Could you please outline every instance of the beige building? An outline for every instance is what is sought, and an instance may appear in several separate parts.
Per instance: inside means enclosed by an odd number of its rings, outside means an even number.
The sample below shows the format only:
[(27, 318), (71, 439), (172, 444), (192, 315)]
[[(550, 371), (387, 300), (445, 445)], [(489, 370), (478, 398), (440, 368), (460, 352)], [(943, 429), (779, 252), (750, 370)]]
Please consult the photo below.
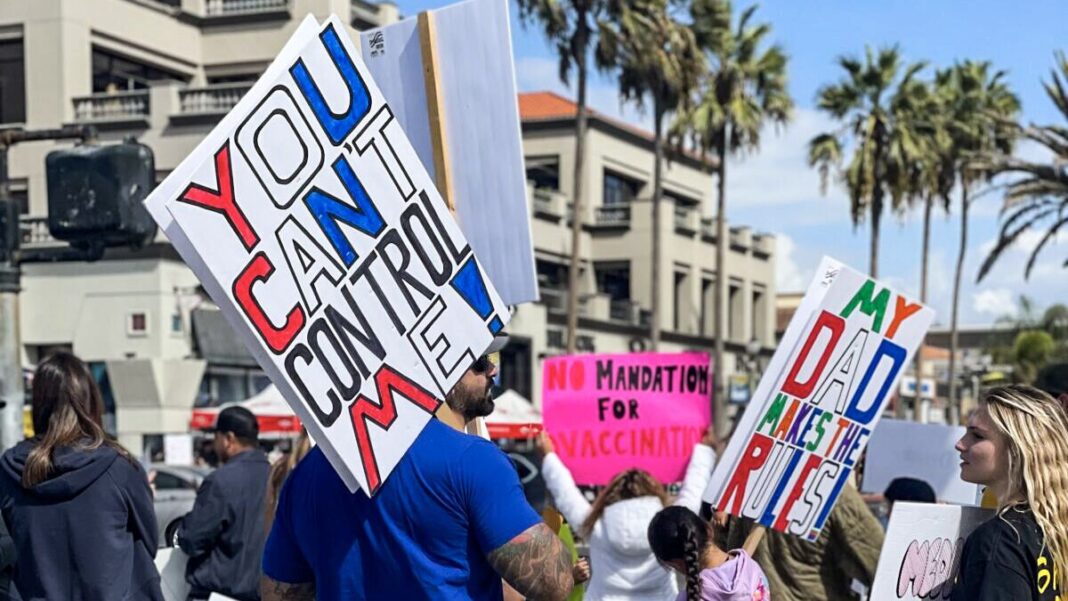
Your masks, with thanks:
[[(354, 31), (399, 19), (395, 4), (345, 0), (0, 0), (0, 127), (38, 129), (83, 124), (95, 125), (103, 144), (133, 136), (154, 150), (158, 180), (176, 166), (246, 91), (305, 15), (339, 14)], [(20, 333), (27, 367), (54, 348), (69, 348), (89, 362), (104, 390), (112, 426), (130, 449), (159, 448), (164, 434), (186, 432), (193, 405), (241, 400), (264, 388), (267, 380), (199, 289), (199, 283), (163, 238), (141, 250), (109, 249), (102, 261), (24, 264)], [(652, 144), (648, 134), (595, 113), (591, 115), (585, 182), (589, 203), (583, 212), (580, 347), (583, 351), (622, 352), (648, 346), (648, 309), (652, 292), (650, 211)], [(566, 267), (570, 258), (569, 193), (572, 182), (574, 104), (551, 94), (530, 94), (520, 97), (532, 224), (542, 302), (518, 307), (509, 329), (516, 341), (504, 356), (504, 384), (539, 404), (541, 358), (564, 351)], [(664, 246), (658, 287), (663, 316), (662, 350), (711, 349), (713, 284), (719, 273), (714, 251), (714, 180), (707, 164), (688, 156), (667, 164), (661, 221)], [(731, 227), (726, 371), (733, 372), (754, 338), (766, 354), (774, 345), (774, 239), (741, 226)], [(44, 156), (70, 143), (36, 142), (16, 145), (10, 152), (11, 191), (21, 204), (24, 248), (44, 248), (58, 243), (48, 235)]]

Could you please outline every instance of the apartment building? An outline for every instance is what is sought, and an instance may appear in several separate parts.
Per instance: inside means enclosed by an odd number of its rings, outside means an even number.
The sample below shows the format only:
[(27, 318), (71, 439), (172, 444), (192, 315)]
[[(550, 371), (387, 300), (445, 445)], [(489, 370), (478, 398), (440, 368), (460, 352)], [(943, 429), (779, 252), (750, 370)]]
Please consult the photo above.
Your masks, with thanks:
[[(575, 176), (583, 178), (584, 197), (580, 250), (580, 269), (578, 350), (585, 352), (623, 352), (649, 349), (651, 295), (657, 294), (661, 309), (661, 351), (713, 350), (715, 280), (722, 273), (715, 260), (715, 190), (712, 163), (689, 155), (674, 156), (665, 164), (660, 219), (662, 250), (655, 293), (652, 280), (652, 177), (654, 162), (652, 134), (591, 110), (583, 173), (574, 174), (574, 127), (577, 106), (570, 100), (546, 91), (519, 95), (537, 271), (542, 302), (518, 307), (509, 328), (514, 340), (503, 359), (503, 383), (540, 405), (540, 358), (565, 351), (567, 269), (571, 258), (571, 193)], [(722, 272), (727, 279), (728, 298), (723, 308), (727, 325), (725, 373), (741, 372), (748, 348), (768, 357), (775, 344), (775, 238), (742, 225), (729, 227), (729, 261)]]
[[(36, 129), (92, 123), (104, 144), (133, 136), (154, 150), (158, 180), (166, 176), (232, 107), (271, 60), (305, 14), (342, 16), (353, 32), (399, 19), (395, 4), (345, 0), (0, 0), (0, 127)], [(144, 249), (109, 249), (102, 261), (25, 264), (20, 307), (20, 331), (27, 368), (53, 349), (70, 349), (89, 362), (104, 392), (111, 428), (130, 449), (159, 448), (164, 434), (187, 432), (192, 406), (242, 400), (265, 388), (267, 380), (200, 288), (197, 280), (162, 237)], [(582, 212), (579, 344), (581, 351), (623, 352), (648, 348), (651, 285), (651, 235), (652, 143), (650, 134), (592, 112), (584, 177), (587, 202)], [(542, 301), (517, 307), (510, 327), (515, 342), (504, 355), (503, 384), (540, 405), (541, 358), (564, 351), (564, 304), (571, 239), (569, 198), (572, 182), (575, 104), (559, 96), (541, 93), (520, 96), (532, 228)], [(657, 289), (662, 309), (662, 350), (712, 350), (713, 285), (721, 270), (715, 263), (714, 179), (708, 162), (684, 155), (667, 163), (661, 217), (663, 248)], [(728, 279), (726, 372), (737, 371), (748, 346), (769, 355), (774, 343), (774, 238), (742, 226), (730, 227), (730, 252), (724, 275)], [(24, 247), (37, 248), (59, 245), (48, 233), (44, 156), (67, 143), (38, 142), (15, 145), (10, 152), (11, 191), (21, 205)]]
[[(335, 13), (355, 31), (395, 22), (400, 17), (394, 3), (347, 0), (0, 0), (0, 128), (38, 129), (94, 124), (102, 144), (133, 136), (153, 149), (158, 180), (174, 168), (243, 95), (309, 12), (321, 20)], [(20, 331), (26, 367), (54, 348), (70, 349), (88, 361), (102, 386), (111, 426), (130, 449), (159, 448), (163, 434), (187, 432), (193, 404), (242, 400), (261, 390), (268, 382), (202, 294), (197, 279), (160, 235), (156, 243), (139, 250), (109, 249), (102, 261), (25, 264), (20, 307)], [(44, 155), (68, 143), (39, 142), (14, 145), (9, 154), (12, 193), (21, 205), (24, 249), (58, 244), (48, 235)]]

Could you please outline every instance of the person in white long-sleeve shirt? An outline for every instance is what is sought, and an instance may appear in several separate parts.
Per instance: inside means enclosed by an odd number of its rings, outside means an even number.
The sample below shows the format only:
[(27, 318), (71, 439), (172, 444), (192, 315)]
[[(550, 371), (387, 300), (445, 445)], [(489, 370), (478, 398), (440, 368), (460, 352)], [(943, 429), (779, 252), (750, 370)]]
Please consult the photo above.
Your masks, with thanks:
[[(584, 601), (674, 600), (678, 593), (676, 577), (658, 563), (650, 548), (646, 531), (652, 519), (669, 501), (664, 486), (645, 470), (631, 469), (616, 475), (591, 504), (581, 493), (568, 469), (554, 452), (551, 440), (543, 433), (537, 441), (543, 455), (542, 476), (559, 512), (589, 542), (592, 576), (586, 588)], [(710, 428), (700, 443), (695, 445), (679, 495), (671, 504), (687, 507), (696, 513), (699, 509), (702, 493), (710, 478), (716, 458), (714, 429)]]

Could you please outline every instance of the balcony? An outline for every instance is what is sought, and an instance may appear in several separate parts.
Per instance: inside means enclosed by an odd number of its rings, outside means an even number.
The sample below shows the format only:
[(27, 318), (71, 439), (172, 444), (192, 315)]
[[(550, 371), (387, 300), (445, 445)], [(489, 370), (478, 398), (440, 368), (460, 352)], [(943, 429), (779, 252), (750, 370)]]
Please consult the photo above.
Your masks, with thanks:
[(105, 126), (111, 125), (118, 126), (147, 127), (150, 115), (150, 95), (149, 90), (137, 90), (126, 92), (102, 93), (72, 98), (75, 122)]
[(651, 312), (641, 307), (637, 301), (628, 299), (624, 300), (612, 300), (609, 305), (609, 319), (613, 321), (622, 322), (631, 325), (636, 325), (642, 327), (649, 327), (651, 320)]
[(178, 112), (170, 117), (178, 121), (216, 121), (230, 111), (251, 88), (252, 83), (236, 83), (232, 84), (219, 84), (202, 87), (178, 89)]
[(714, 217), (700, 218), (700, 234), (703, 241), (711, 243), (715, 243), (716, 237), (717, 219)]
[[(543, 189), (533, 189), (531, 192), (532, 206), (534, 216), (556, 222), (558, 222), (564, 217), (570, 206), (563, 194), (555, 190)], [(566, 204), (568, 208), (564, 208)]]
[(732, 250), (743, 251), (750, 250), (752, 243), (752, 236), (750, 227), (741, 226), (730, 228), (730, 243)]
[(539, 288), (541, 304), (546, 305), (548, 311), (554, 313), (566, 313), (566, 290), (558, 288), (552, 288), (543, 286)]
[(698, 214), (695, 207), (676, 205), (674, 209), (674, 225), (676, 233), (686, 236), (692, 236), (697, 233), (698, 227)]
[(291, 6), (290, 0), (204, 0), (204, 14), (206, 18), (255, 15), (274, 13), (289, 13)]
[(66, 246), (67, 243), (56, 239), (52, 236), (49, 230), (47, 217), (33, 216), (21, 216), (19, 221), (20, 237), (20, 243), (22, 247), (27, 249)]
[(593, 225), (599, 228), (629, 228), (631, 209), (630, 205), (610, 205), (608, 206), (600, 206), (594, 208), (594, 221)]
[(776, 244), (775, 235), (763, 233), (752, 234), (753, 253), (765, 258), (770, 257), (774, 252)]

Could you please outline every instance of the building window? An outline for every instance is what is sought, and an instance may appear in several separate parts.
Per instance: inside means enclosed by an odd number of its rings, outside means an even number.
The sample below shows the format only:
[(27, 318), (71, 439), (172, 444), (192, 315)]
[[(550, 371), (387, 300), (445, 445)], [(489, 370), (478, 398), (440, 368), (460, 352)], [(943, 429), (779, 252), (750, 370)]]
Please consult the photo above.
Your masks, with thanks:
[(25, 110), (26, 104), (24, 54), (22, 39), (0, 41), (0, 123), (22, 123), (26, 121)]
[(631, 299), (630, 286), (630, 266), (628, 262), (601, 264), (594, 266), (598, 292), (607, 295), (614, 301), (623, 301)]
[(754, 289), (752, 293), (751, 320), (751, 337), (763, 341), (766, 339), (766, 327), (767, 323), (766, 316), (767, 311), (766, 302), (766, 291), (761, 287), (760, 289)]
[(715, 288), (713, 279), (705, 277), (701, 281), (701, 306), (700, 329), (699, 334), (702, 336), (709, 336), (714, 332)]
[(510, 388), (528, 400), (532, 399), (532, 350), (530, 341), (513, 337), (508, 344), (500, 353), (499, 388), (502, 392)]
[(144, 312), (136, 312), (127, 314), (127, 334), (131, 336), (144, 336), (148, 334), (148, 325), (147, 314)]
[(602, 204), (606, 206), (630, 204), (637, 196), (642, 184), (634, 180), (610, 171), (604, 171), (603, 188), (603, 197)]
[(227, 403), (243, 401), (261, 392), (270, 385), (270, 380), (259, 369), (209, 365), (203, 377), (195, 403), (196, 407), (215, 406)]
[(183, 332), (183, 328), (182, 317), (180, 313), (174, 313), (171, 317), (171, 332), (175, 334), (179, 334)]
[(741, 282), (731, 281), (728, 287), (728, 339), (733, 340), (742, 340), (743, 336), (743, 307), (742, 286)]
[(688, 299), (688, 279), (686, 273), (676, 271), (674, 274), (674, 296), (675, 294), (673, 329), (677, 332), (683, 332), (685, 328), (684, 314)]
[(525, 157), (526, 175), (526, 179), (532, 182), (535, 189), (545, 189), (557, 191), (560, 189), (559, 178), (559, 156), (537, 156), (535, 157)]
[(184, 75), (141, 63), (132, 60), (94, 47), (92, 51), (92, 93), (101, 93), (147, 89), (150, 82), (159, 81), (170, 81), (187, 82), (189, 78)]

